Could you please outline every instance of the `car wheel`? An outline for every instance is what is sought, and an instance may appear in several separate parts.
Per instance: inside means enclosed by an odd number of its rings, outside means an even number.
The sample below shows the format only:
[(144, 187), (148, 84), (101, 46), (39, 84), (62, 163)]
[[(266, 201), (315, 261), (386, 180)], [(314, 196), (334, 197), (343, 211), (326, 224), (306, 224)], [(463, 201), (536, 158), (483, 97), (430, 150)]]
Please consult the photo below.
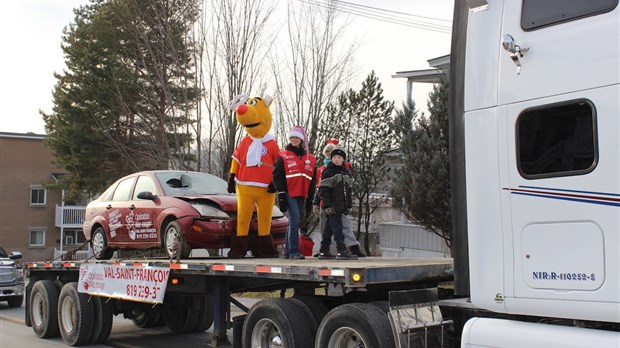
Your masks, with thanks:
[(189, 246), (186, 242), (185, 237), (182, 231), (181, 226), (177, 221), (172, 221), (166, 226), (164, 234), (164, 248), (167, 255), (171, 258), (188, 258), (192, 249)]
[(99, 260), (107, 260), (111, 258), (113, 254), (113, 249), (109, 248), (103, 227), (99, 226), (94, 232), (91, 238), (91, 247), (93, 251), (95, 258)]

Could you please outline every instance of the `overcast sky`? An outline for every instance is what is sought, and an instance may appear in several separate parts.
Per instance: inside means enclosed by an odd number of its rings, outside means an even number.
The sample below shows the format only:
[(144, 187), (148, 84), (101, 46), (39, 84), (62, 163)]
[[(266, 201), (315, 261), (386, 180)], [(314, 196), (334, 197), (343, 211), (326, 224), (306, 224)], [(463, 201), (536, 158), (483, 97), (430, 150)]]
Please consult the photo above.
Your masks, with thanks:
[[(74, 20), (73, 8), (86, 4), (88, 0), (10, 0), (0, 3), (0, 29), (3, 49), (0, 55), (0, 65), (4, 71), (0, 85), (0, 132), (8, 132), (45, 134), (44, 123), (38, 111), (52, 112), (52, 91), (56, 81), (53, 76), (53, 72), (61, 72), (64, 67), (64, 61), (60, 45), (63, 28)], [(385, 91), (385, 97), (396, 102), (397, 107), (401, 106), (406, 96), (406, 80), (390, 78), (395, 72), (428, 68), (427, 60), (448, 54), (450, 49), (450, 35), (443, 33), (394, 24), (354, 15), (350, 33), (363, 43), (356, 55), (357, 66), (359, 70), (359, 82), (351, 87), (358, 90), (364, 78), (374, 69)], [(421, 16), (443, 19), (447, 21), (452, 19), (453, 0), (347, 0), (348, 3), (378, 8)], [(430, 86), (419, 85), (414, 87), (414, 98), (419, 108), (426, 109), (426, 97)], [(445, 25), (450, 23), (433, 21)], [(381, 15), (390, 17), (389, 12)]]

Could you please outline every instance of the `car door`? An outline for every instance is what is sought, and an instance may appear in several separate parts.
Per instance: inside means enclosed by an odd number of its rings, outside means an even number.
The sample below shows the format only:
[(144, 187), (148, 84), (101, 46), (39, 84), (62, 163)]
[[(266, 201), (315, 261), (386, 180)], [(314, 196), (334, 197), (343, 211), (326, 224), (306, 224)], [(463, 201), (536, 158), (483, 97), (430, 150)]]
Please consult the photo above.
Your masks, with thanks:
[(141, 175), (137, 177), (135, 186), (132, 193), (131, 204), (132, 209), (130, 213), (130, 218), (131, 224), (128, 225), (128, 234), (133, 237), (134, 241), (141, 244), (155, 246), (159, 245), (159, 240), (158, 229), (156, 228), (157, 218), (162, 211), (161, 200), (157, 198), (153, 200), (147, 199), (141, 199), (137, 196), (142, 192), (149, 192), (155, 195), (162, 195), (157, 190), (154, 180), (149, 175)]
[(128, 217), (132, 211), (130, 208), (130, 197), (136, 177), (129, 177), (118, 182), (118, 183), (111, 197), (105, 204), (105, 210), (103, 214), (104, 218), (108, 223), (109, 231), (108, 241), (109, 245), (124, 245), (133, 242), (128, 233)]

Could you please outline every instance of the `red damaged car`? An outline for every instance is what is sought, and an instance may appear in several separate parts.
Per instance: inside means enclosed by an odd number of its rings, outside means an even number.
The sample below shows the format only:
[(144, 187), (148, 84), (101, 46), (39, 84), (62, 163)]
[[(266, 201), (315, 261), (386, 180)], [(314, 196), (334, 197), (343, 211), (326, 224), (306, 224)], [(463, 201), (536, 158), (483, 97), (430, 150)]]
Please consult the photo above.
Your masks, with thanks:
[[(230, 236), (236, 233), (237, 196), (226, 192), (227, 182), (210, 174), (195, 172), (161, 170), (140, 172), (123, 177), (112, 185), (97, 199), (87, 205), (83, 229), (86, 239), (90, 239), (91, 246), (97, 259), (110, 259), (115, 249), (130, 249), (163, 248), (170, 257), (188, 257), (192, 249), (203, 248), (229, 248)], [(283, 244), (288, 220), (278, 208), (274, 206), (272, 220), (272, 236), (275, 244)], [(257, 221), (255, 215), (250, 227), (250, 236), (257, 234)]]

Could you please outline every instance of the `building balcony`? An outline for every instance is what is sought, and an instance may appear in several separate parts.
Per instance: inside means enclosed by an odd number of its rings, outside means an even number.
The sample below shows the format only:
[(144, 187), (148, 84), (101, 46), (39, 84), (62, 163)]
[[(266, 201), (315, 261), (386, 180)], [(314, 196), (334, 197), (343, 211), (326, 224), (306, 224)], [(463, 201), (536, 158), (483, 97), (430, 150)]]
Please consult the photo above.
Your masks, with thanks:
[(83, 225), (85, 216), (85, 206), (60, 206), (56, 205), (55, 226), (61, 228), (76, 228), (81, 229)]

